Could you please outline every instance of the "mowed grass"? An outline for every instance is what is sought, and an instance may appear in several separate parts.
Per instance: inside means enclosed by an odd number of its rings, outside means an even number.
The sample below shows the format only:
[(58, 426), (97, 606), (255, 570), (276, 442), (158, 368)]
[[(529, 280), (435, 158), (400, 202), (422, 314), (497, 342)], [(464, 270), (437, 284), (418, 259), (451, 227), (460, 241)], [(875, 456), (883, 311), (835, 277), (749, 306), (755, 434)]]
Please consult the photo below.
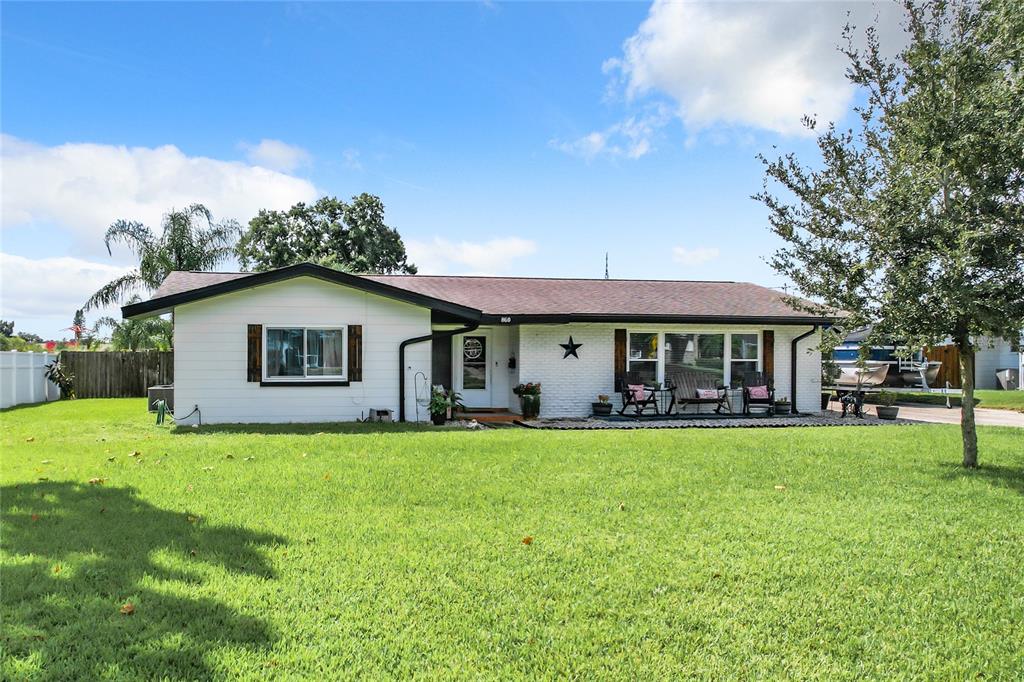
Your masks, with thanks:
[(1024, 412), (1024, 390), (1013, 390), (1009, 391), (997, 390), (986, 390), (978, 390), (974, 393), (979, 400), (979, 407), (1014, 410), (1020, 412)]
[[(159, 678), (616, 678), (1021, 679), (1024, 670), (1024, 431), (980, 428), (982, 469), (962, 471), (956, 426), (610, 432), (454, 431), (319, 427), (171, 429), (154, 426), (142, 400), (86, 400), (14, 409), (2, 414), (2, 677), (6, 679)], [(134, 615), (118, 612), (129, 601)]]

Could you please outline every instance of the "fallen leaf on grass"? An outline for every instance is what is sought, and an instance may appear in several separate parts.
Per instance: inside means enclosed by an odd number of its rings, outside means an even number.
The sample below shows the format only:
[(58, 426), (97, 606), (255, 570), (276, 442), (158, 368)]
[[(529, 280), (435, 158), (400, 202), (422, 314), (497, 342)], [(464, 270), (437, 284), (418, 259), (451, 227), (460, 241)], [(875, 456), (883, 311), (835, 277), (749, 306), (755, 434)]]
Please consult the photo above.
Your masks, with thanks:
[(194, 524), (198, 522), (199, 521), (199, 517), (195, 515), (189, 514), (185, 517), (189, 524)]
[(207, 471), (208, 472), (213, 470), (213, 468), (212, 466), (208, 466), (202, 468), (203, 471)]
[(527, 545), (531, 545), (533, 541), (533, 537), (531, 536), (527, 536), (522, 539), (522, 544)]
[(111, 456), (107, 458), (108, 463), (109, 462), (114, 462), (116, 458), (113, 456)]
[(134, 606), (131, 602), (127, 602), (118, 610), (122, 615), (129, 616), (134, 614), (135, 610)]
[(46, 464), (50, 464), (54, 461), (53, 460), (47, 459), (41, 461), (41, 464), (48, 465)]
[(105, 483), (105, 479), (103, 478), (96, 477), (89, 479), (88, 482), (91, 485), (101, 485)]
[(39, 521), (40, 517), (38, 514), (33, 514), (31, 515), (31, 519), (34, 523), (35, 522)]
[(42, 482), (46, 482), (50, 480), (48, 477), (40, 477), (39, 476), (38, 481)]
[(226, 459), (234, 459), (234, 455), (230, 454), (227, 454), (226, 457)]
[(101, 507), (101, 510), (100, 508), (99, 513), (105, 513), (106, 509), (105, 507)]
[(330, 481), (331, 479), (331, 474), (329, 473), (325, 473), (323, 478), (324, 478), (325, 481)]
[(244, 458), (246, 462), (247, 461), (251, 461), (255, 460), (255, 457), (253, 456), (248, 456)]
[(60, 564), (58, 564), (54, 566), (53, 571), (54, 574), (58, 574), (61, 572), (62, 568)]
[(780, 491), (784, 491), (786, 490), (786, 486), (784, 485), (776, 485), (775, 488), (775, 490)]
[(27, 442), (32, 442), (36, 439), (33, 437), (29, 437), (24, 440)]
[(196, 549), (194, 549), (194, 548), (190, 550), (190, 556), (197, 556), (198, 553)]
[(621, 511), (625, 511), (625, 504), (624, 502), (620, 502), (619, 505), (619, 510)]
[(134, 457), (138, 457), (141, 456), (142, 453), (140, 451), (136, 450), (130, 453), (130, 456)]

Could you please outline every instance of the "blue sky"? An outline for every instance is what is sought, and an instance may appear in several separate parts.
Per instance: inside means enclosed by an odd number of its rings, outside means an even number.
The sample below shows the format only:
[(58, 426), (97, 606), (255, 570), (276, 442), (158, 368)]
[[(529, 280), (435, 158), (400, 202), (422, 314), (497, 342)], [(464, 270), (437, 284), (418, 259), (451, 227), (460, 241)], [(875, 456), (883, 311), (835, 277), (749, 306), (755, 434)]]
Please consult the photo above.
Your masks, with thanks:
[(140, 219), (157, 228), (161, 211), (192, 201), (207, 203), (219, 216), (245, 222), (261, 207), (280, 208), (327, 193), (345, 198), (364, 191), (382, 196), (388, 220), (405, 237), (414, 260), (427, 272), (600, 277), (609, 251), (612, 277), (728, 279), (781, 284), (762, 259), (776, 247), (762, 208), (748, 197), (760, 188), (762, 170), (754, 155), (777, 148), (811, 154), (814, 142), (799, 131), (799, 114), (811, 109), (827, 118), (846, 118), (852, 97), (834, 49), (847, 8), (837, 3), (767, 4), (497, 4), (469, 2), (444, 4), (169, 4), (2, 4), (2, 10), (3, 257), (2, 318), (16, 318), (18, 328), (54, 336), (67, 325), (79, 299), (133, 262), (124, 251), (108, 257), (101, 240), (104, 227), (118, 217)]

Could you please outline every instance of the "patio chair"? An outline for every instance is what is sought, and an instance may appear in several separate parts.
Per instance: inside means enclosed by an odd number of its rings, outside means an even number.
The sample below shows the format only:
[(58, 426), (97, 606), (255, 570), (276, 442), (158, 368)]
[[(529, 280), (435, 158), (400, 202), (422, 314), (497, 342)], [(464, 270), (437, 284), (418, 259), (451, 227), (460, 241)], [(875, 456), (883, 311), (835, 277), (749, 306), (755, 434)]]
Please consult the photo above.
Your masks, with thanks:
[(696, 405), (699, 414), (701, 405), (715, 405), (715, 413), (720, 414), (723, 407), (732, 413), (731, 406), (728, 401), (726, 388), (721, 382), (718, 376), (705, 372), (685, 369), (668, 375), (667, 379), (671, 386), (674, 393), (675, 402), (679, 407), (679, 412), (683, 411), (686, 405)]
[(750, 406), (766, 407), (766, 413), (770, 416), (775, 415), (775, 390), (770, 380), (760, 372), (751, 372), (741, 376), (743, 403), (743, 414), (747, 415), (751, 414)]
[(645, 386), (642, 378), (635, 372), (627, 372), (619, 387), (622, 400), (622, 407), (618, 412), (619, 416), (624, 414), (631, 406), (636, 417), (642, 415), (647, 408), (653, 408), (654, 412), (658, 414), (658, 407), (655, 392)]

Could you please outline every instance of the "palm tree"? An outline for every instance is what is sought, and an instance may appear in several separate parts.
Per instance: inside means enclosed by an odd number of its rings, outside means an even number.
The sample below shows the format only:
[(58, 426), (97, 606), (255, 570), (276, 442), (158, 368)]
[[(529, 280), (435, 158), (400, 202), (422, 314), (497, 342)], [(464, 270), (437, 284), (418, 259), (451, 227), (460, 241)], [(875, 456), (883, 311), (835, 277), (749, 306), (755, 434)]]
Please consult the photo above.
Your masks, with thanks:
[(232, 244), (239, 229), (237, 222), (230, 220), (215, 223), (210, 211), (203, 204), (194, 204), (182, 210), (172, 210), (163, 217), (161, 235), (157, 238), (148, 227), (137, 221), (118, 220), (109, 227), (104, 238), (108, 253), (112, 255), (111, 244), (118, 242), (125, 244), (140, 260), (137, 268), (105, 285), (90, 297), (83, 306), (83, 310), (115, 304), (141, 288), (155, 290), (169, 273), (176, 270), (209, 270), (232, 254)]
[[(126, 350), (130, 351), (147, 350), (170, 350), (173, 346), (173, 322), (169, 319), (158, 317), (120, 321), (112, 317), (106, 316), (97, 320), (95, 327), (95, 334), (104, 327), (109, 327), (111, 331), (110, 343), (114, 350)], [(136, 295), (130, 298), (128, 303), (136, 303), (141, 299)]]

